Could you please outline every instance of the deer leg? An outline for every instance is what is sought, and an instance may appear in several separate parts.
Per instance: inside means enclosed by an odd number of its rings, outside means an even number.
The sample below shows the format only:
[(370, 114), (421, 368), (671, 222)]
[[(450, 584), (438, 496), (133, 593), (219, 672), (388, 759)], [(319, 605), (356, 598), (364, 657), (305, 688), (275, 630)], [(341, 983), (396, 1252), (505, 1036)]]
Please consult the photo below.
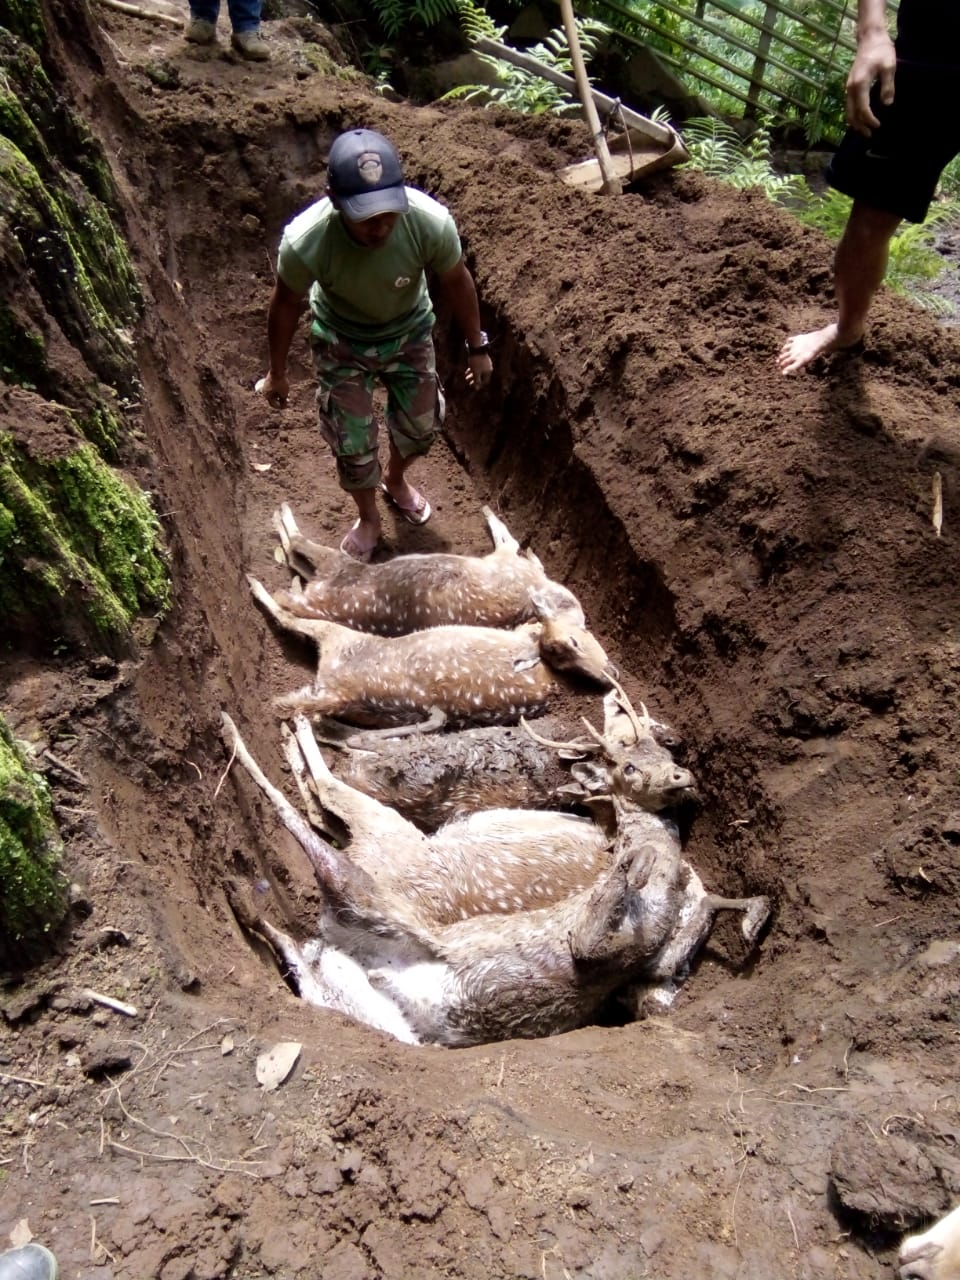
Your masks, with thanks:
[(348, 879), (348, 872), (343, 860), (336, 850), (318, 835), (276, 787), (271, 784), (249, 752), (231, 718), (224, 711), (221, 718), (225, 743), (266, 797), (270, 800), (284, 825), (302, 847), (312, 867), (321, 888), (328, 889), (338, 898), (342, 898)]
[(446, 713), (439, 706), (430, 706), (427, 719), (413, 724), (391, 728), (371, 729), (356, 733), (352, 733), (344, 740), (344, 744), (348, 749), (357, 750), (374, 749), (377, 744), (386, 740), (434, 732), (444, 728), (447, 722)]
[(752, 947), (769, 918), (771, 911), (771, 900), (765, 896), (758, 896), (743, 898), (728, 898), (708, 893), (706, 901), (714, 914), (723, 910), (743, 911), (744, 916), (741, 926), (741, 933), (747, 944)]
[(658, 956), (650, 974), (654, 978), (668, 979), (686, 970), (694, 957), (711, 932), (717, 913), (722, 910), (744, 911), (741, 933), (751, 947), (769, 917), (771, 905), (767, 897), (732, 899), (704, 892), (698, 877), (690, 882), (678, 916), (677, 926)]
[(292, 978), (301, 998), (308, 1003), (344, 1014), (363, 1024), (387, 1033), (402, 1042), (415, 1045), (421, 1043), (394, 1002), (372, 987), (362, 966), (342, 951), (317, 940), (301, 945), (262, 919), (261, 927)]
[(311, 789), (307, 773), (307, 767), (294, 734), (286, 723), (280, 726), (284, 754), (298, 787), (309, 822), (314, 829), (329, 838), (332, 834), (328, 831), (314, 793)]
[(273, 597), (259, 581), (248, 574), (248, 581), (252, 594), (279, 626), (288, 631), (314, 640), (319, 651), (324, 640), (334, 634), (334, 624), (319, 620), (300, 617), (286, 610), (275, 601)]
[(300, 534), (291, 510), (287, 503), (283, 503), (279, 509), (273, 513), (273, 525), (288, 563), (289, 565), (292, 555), (291, 538)]
[(484, 506), (482, 510), (495, 549), (506, 549), (515, 553), (519, 553), (519, 544), (509, 531), (503, 522), (495, 515), (490, 507)]
[(375, 841), (379, 846), (385, 841), (395, 841), (407, 844), (412, 840), (418, 845), (426, 840), (423, 834), (400, 814), (335, 777), (331, 772), (319, 751), (309, 720), (301, 713), (294, 717), (294, 730), (298, 746), (320, 805), (325, 807), (347, 824), (355, 840)]
[(307, 566), (312, 576), (323, 563), (329, 564), (335, 553), (332, 548), (327, 547), (304, 536), (299, 529), (288, 503), (283, 503), (273, 517), (273, 524), (279, 538), (288, 566), (296, 571), (298, 561)]

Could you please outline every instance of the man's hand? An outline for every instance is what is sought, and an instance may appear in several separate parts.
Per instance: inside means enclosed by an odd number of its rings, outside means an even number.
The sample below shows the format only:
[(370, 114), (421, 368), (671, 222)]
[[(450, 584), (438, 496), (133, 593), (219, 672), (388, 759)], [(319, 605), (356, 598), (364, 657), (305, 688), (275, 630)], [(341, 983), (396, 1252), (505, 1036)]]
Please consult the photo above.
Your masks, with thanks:
[(268, 372), (265, 376), (259, 379), (255, 384), (255, 391), (266, 398), (269, 405), (273, 408), (282, 408), (286, 405), (289, 393), (289, 384), (286, 376), (278, 377)]
[(868, 137), (881, 123), (870, 108), (870, 91), (875, 81), (880, 80), (880, 101), (888, 107), (894, 100), (894, 82), (896, 66), (896, 56), (894, 44), (887, 32), (877, 32), (860, 40), (855, 58), (846, 83), (846, 116), (848, 124), (856, 131)]
[(492, 360), (488, 354), (468, 355), (467, 368), (465, 375), (467, 383), (477, 391), (490, 380), (493, 369)]

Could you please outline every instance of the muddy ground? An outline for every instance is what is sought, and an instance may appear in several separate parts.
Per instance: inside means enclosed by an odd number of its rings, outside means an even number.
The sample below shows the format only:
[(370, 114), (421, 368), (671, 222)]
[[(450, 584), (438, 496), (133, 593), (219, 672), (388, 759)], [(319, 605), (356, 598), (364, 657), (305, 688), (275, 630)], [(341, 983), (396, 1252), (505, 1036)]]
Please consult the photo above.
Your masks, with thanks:
[[(960, 1192), (957, 1068), (960, 987), (958, 725), (958, 354), (956, 337), (904, 301), (882, 298), (866, 351), (784, 381), (773, 364), (782, 337), (829, 314), (829, 246), (763, 202), (674, 171), (614, 200), (569, 191), (555, 171), (586, 152), (580, 125), (473, 110), (388, 104), (361, 81), (316, 71), (317, 27), (296, 18), (268, 24), (275, 60), (257, 67), (182, 45), (176, 29), (97, 8), (98, 29), (65, 3), (60, 52), (71, 94), (105, 144), (128, 208), (128, 234), (149, 302), (136, 339), (144, 392), (131, 417), (143, 443), (129, 470), (155, 493), (172, 552), (177, 604), (130, 659), (42, 660), (24, 649), (5, 655), (3, 713), (46, 757), (77, 902), (55, 958), (1, 992), (0, 1239), (22, 1223), (57, 1252), (68, 1280), (527, 1278), (782, 1280), (889, 1277), (898, 1231), (946, 1208)], [(305, 861), (242, 779), (228, 776), (217, 720), (226, 707), (271, 777), (284, 779), (272, 697), (304, 682), (310, 652), (276, 638), (248, 596), (245, 571), (280, 586), (270, 513), (287, 499), (308, 533), (332, 541), (345, 529), (345, 507), (317, 433), (304, 343), (296, 345), (292, 402), (276, 416), (251, 391), (265, 364), (265, 310), (281, 226), (321, 191), (324, 150), (338, 129), (361, 123), (389, 132), (402, 150), (410, 178), (455, 209), (494, 343), (495, 381), (479, 395), (464, 386), (459, 335), (441, 314), (437, 341), (450, 401), (447, 439), (416, 472), (437, 513), (422, 531), (386, 521), (393, 551), (486, 548), (479, 509), (487, 501), (580, 597), (633, 694), (678, 728), (704, 797), (687, 849), (711, 889), (773, 894), (777, 915), (756, 957), (746, 962), (735, 929), (720, 928), (667, 1016), (463, 1051), (406, 1048), (298, 1001), (237, 922), (236, 905), (253, 900), (268, 917), (307, 929), (318, 899)], [(257, 1054), (282, 1039), (304, 1046), (291, 1079), (269, 1094), (255, 1082)], [(943, 535), (930, 523), (934, 473), (944, 482)], [(91, 1001), (89, 989), (135, 1006), (133, 1017)], [(15, 429), (31, 432), (30, 399), (19, 399)]]

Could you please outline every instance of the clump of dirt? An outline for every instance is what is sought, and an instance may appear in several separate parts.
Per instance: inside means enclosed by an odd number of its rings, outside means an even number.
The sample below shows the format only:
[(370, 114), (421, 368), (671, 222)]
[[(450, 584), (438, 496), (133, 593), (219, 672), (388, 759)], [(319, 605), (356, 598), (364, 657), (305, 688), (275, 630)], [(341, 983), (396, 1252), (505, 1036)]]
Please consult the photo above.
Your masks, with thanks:
[[(16, 735), (44, 748), (74, 888), (71, 924), (54, 959), (3, 991), (0, 1231), (21, 1221), (59, 1253), (63, 1275), (117, 1280), (282, 1277), (676, 1277), (689, 1275), (876, 1278), (887, 1274), (893, 1235), (956, 1197), (957, 907), (957, 778), (953, 727), (960, 707), (960, 653), (955, 632), (958, 345), (929, 317), (890, 295), (878, 303), (867, 350), (786, 381), (773, 364), (782, 337), (829, 311), (829, 246), (751, 193), (731, 192), (685, 172), (666, 173), (614, 200), (564, 187), (556, 169), (587, 152), (584, 130), (565, 122), (383, 101), (364, 82), (318, 72), (299, 19), (267, 24), (275, 59), (259, 67), (184, 46), (176, 29), (98, 8), (99, 31), (72, 0), (61, 0), (63, 88), (96, 123), (126, 203), (130, 244), (148, 303), (136, 339), (143, 389), (139, 426), (174, 563), (176, 607), (131, 656), (45, 664), (15, 651), (3, 668), (4, 713)], [(227, 708), (275, 782), (283, 776), (273, 697), (304, 682), (310, 654), (277, 639), (250, 600), (244, 572), (280, 586), (270, 514), (288, 500), (308, 535), (332, 542), (348, 517), (317, 432), (306, 349), (296, 347), (292, 402), (276, 415), (251, 390), (264, 368), (266, 304), (282, 225), (321, 192), (325, 149), (341, 127), (361, 123), (390, 134), (403, 152), (409, 178), (454, 208), (494, 341), (495, 382), (478, 395), (464, 385), (461, 337), (442, 313), (437, 338), (449, 397), (448, 438), (416, 472), (437, 513), (426, 527), (388, 526), (396, 550), (485, 550), (480, 508), (487, 501), (581, 599), (633, 697), (678, 728), (705, 799), (686, 850), (711, 889), (773, 894), (778, 914), (757, 958), (745, 967), (736, 935), (719, 929), (668, 1017), (453, 1053), (407, 1049), (297, 1001), (235, 914), (248, 900), (266, 917), (310, 922), (318, 894), (302, 857), (252, 793), (226, 776), (218, 715)], [(280, 1039), (303, 1044), (292, 1078), (271, 1094), (256, 1085), (255, 1057)], [(942, 535), (930, 523), (934, 474), (945, 493)]]

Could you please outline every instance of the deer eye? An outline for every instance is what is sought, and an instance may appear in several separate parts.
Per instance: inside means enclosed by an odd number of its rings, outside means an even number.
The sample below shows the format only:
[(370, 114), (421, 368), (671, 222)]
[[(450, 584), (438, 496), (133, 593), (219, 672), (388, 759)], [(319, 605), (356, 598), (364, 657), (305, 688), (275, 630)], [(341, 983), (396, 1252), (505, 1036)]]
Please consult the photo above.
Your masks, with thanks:
[(629, 763), (623, 766), (623, 772), (625, 776), (632, 776), (636, 771), (635, 765)]

